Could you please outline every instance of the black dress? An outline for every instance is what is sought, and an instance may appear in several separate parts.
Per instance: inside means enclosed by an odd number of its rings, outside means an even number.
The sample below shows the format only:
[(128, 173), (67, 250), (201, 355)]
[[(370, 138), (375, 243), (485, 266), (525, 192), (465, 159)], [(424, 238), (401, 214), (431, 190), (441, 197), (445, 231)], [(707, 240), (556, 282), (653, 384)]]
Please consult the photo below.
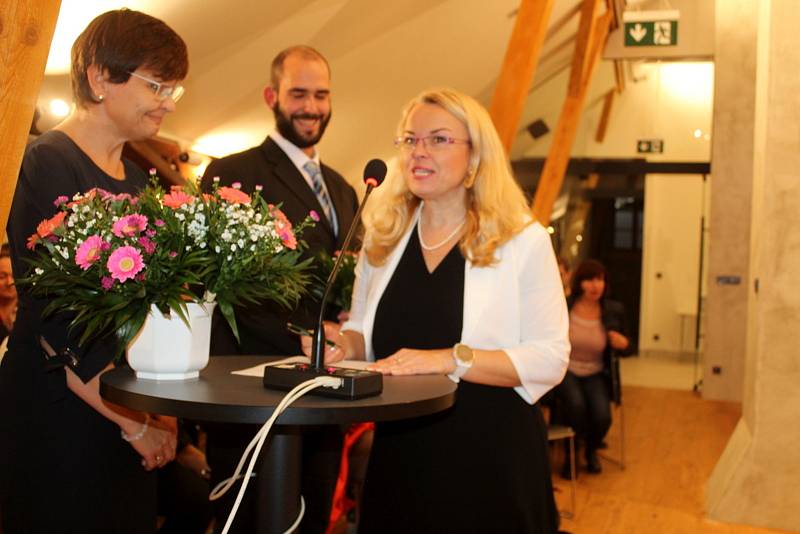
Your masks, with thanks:
[[(360, 533), (548, 533), (557, 531), (558, 517), (553, 498), (547, 454), (546, 430), (538, 406), (529, 406), (513, 389), (475, 384), (461, 380), (455, 406), (446, 412), (411, 420), (377, 424), (372, 451), (366, 475)], [(455, 246), (432, 274), (427, 271), (416, 232), (412, 231), (407, 247), (381, 299), (376, 312), (373, 341), (376, 358), (385, 358), (401, 348), (434, 349), (455, 345), (461, 338), (464, 297), (464, 259)]]
[[(87, 347), (79, 348), (76, 341), (78, 332), (68, 333), (68, 317), (60, 316), (42, 319), (41, 314), (47, 302), (33, 298), (23, 290), (19, 292), (18, 315), (0, 371), (0, 508), (4, 533), (87, 533), (100, 532), (131, 533), (155, 531), (156, 507), (155, 473), (144, 472), (139, 454), (120, 437), (119, 429), (67, 389), (65, 370), (45, 372), (43, 352), (36, 341), (42, 334), (57, 351), (70, 346), (82, 359), (75, 373), (84, 381), (90, 380), (111, 361), (113, 340), (101, 340)], [(15, 192), (7, 229), (15, 278), (21, 277), (29, 268), (23, 259), (33, 253), (25, 248), (26, 241), (41, 220), (57, 213), (53, 202), (59, 195), (69, 196), (97, 187), (116, 193), (135, 193), (146, 184), (147, 175), (130, 161), (124, 161), (126, 180), (119, 181), (106, 174), (62, 132), (52, 131), (43, 135), (27, 147)]]

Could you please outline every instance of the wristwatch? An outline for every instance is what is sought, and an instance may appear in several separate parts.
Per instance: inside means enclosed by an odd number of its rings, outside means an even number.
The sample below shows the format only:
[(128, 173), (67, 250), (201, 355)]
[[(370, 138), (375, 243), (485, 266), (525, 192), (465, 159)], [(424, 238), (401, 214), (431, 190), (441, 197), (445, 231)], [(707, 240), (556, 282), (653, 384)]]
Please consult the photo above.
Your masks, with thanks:
[(457, 384), (462, 376), (463, 377), (472, 366), (474, 361), (474, 352), (468, 345), (461, 343), (454, 344), (452, 355), (457, 368), (452, 373), (447, 376)]

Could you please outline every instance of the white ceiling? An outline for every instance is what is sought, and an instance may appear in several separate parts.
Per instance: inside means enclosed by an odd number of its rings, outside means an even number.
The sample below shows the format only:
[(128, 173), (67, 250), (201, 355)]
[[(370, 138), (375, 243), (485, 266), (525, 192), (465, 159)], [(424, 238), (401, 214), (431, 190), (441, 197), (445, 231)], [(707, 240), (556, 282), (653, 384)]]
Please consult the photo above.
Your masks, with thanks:
[[(163, 0), (113, 1), (62, 0), (61, 14), (51, 56), (67, 54), (72, 41), (94, 15), (123, 5), (146, 12), (167, 21), (186, 41), (190, 52), (190, 71), (185, 83), (187, 91), (176, 112), (165, 121), (161, 134), (181, 141), (187, 148), (200, 141), (209, 153), (238, 150), (260, 143), (273, 126), (272, 114), (262, 100), (262, 90), (268, 79), (270, 59), (281, 49), (292, 44), (308, 44), (322, 51), (332, 66), (333, 118), (320, 147), (323, 159), (357, 183), (363, 164), (372, 157), (392, 158), (391, 142), (402, 105), (421, 90), (435, 86), (451, 86), (472, 95), (488, 106), (514, 22), (519, 0), (290, 0)], [(569, 64), (577, 25), (576, 9), (581, 0), (555, 0), (550, 30), (536, 78), (543, 81)], [(44, 99), (69, 91), (67, 77), (49, 69), (40, 97)], [(532, 121), (542, 104), (530, 103), (520, 124)], [(208, 140), (222, 134), (239, 138), (237, 146)], [(63, 25), (70, 18), (77, 29), (65, 33)]]

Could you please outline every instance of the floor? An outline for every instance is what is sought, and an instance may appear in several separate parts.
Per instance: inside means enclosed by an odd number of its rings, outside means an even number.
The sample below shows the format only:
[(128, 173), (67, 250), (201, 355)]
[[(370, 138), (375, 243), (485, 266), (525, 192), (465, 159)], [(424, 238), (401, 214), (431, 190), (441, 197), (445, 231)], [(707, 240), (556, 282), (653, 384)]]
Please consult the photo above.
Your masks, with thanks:
[[(691, 391), (681, 391), (674, 382), (671, 389), (627, 385), (623, 388), (626, 468), (622, 470), (607, 461), (603, 460), (603, 473), (596, 475), (580, 472), (577, 481), (576, 513), (573, 519), (563, 519), (561, 529), (575, 534), (614, 533), (681, 533), (757, 534), (783, 531), (746, 526), (725, 524), (704, 519), (704, 487), (740, 415), (739, 404), (705, 400)], [(557, 502), (561, 511), (570, 508), (570, 483), (554, 475)], [(619, 455), (619, 416), (615, 411), (615, 421), (608, 436), (608, 455)], [(686, 379), (679, 366), (672, 366), (673, 378)], [(623, 368), (623, 381), (628, 385), (630, 378)], [(661, 362), (652, 371), (670, 367)], [(555, 472), (561, 464), (559, 457), (554, 459)], [(555, 454), (559, 454), (562, 448), (554, 447)]]
[(701, 386), (702, 361), (692, 353), (687, 352), (683, 353), (651, 352), (632, 357), (620, 359), (620, 368), (623, 384), (650, 387), (692, 391), (696, 385)]

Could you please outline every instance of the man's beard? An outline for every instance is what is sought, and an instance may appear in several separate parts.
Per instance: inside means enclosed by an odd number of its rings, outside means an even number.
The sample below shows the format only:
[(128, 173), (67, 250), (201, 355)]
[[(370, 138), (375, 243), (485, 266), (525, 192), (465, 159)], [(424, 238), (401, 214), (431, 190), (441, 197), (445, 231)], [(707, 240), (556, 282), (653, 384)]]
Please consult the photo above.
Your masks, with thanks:
[[(290, 117), (285, 114), (276, 101), (273, 109), (272, 107), (278, 132), (286, 139), (299, 148), (307, 148), (315, 146), (321, 139), (330, 120), (331, 116), (330, 111), (327, 115), (304, 113), (296, 113)], [(319, 126), (317, 134), (310, 138), (303, 137), (297, 130), (293, 123), (293, 119), (302, 119), (319, 120)]]

